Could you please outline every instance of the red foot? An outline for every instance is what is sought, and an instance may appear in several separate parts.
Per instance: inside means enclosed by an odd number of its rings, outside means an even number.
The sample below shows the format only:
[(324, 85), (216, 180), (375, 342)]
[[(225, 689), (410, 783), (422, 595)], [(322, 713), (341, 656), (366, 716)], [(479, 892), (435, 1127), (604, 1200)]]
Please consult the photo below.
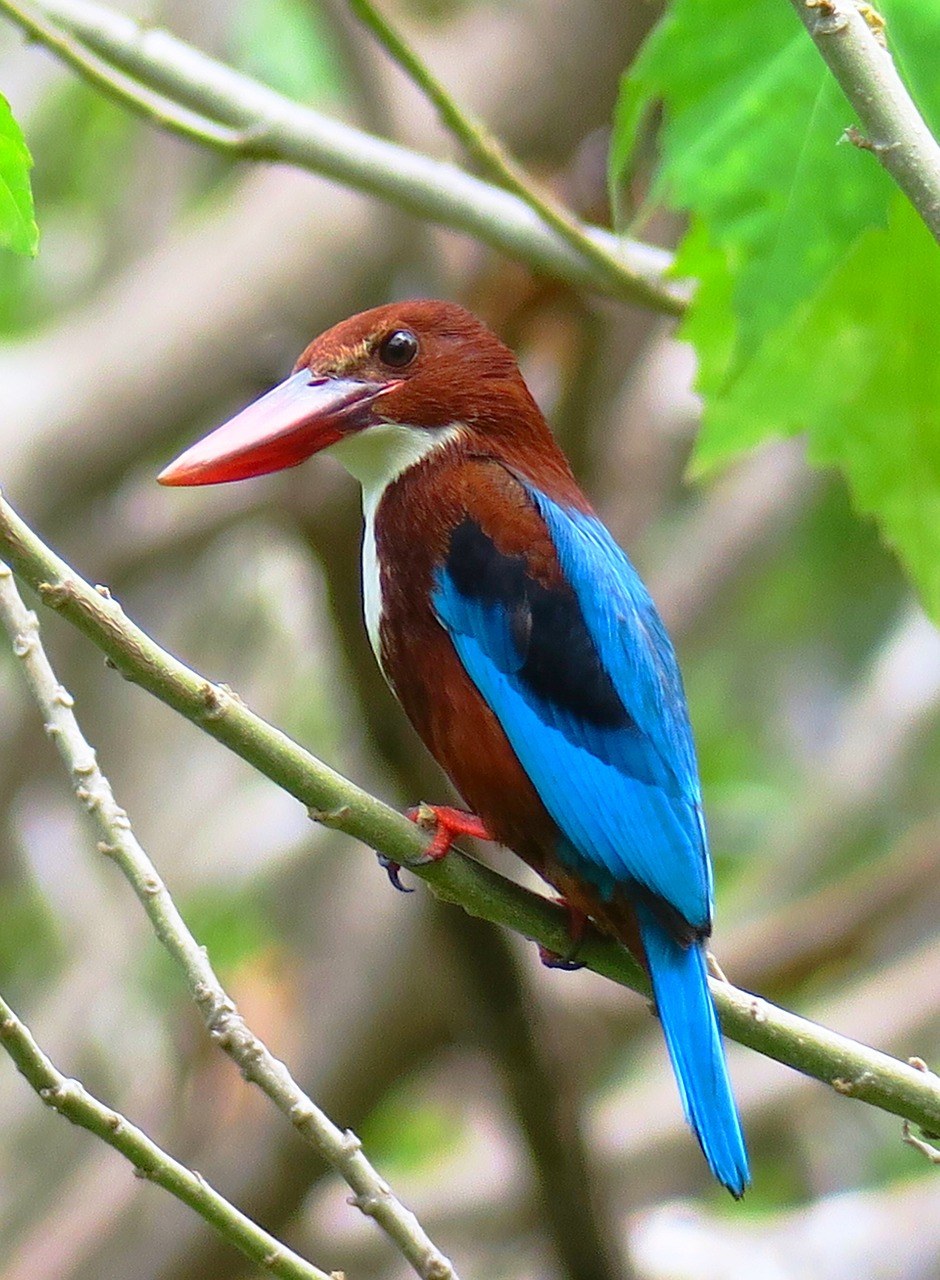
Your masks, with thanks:
[(572, 946), (565, 954), (559, 954), (538, 943), (539, 958), (544, 966), (568, 971), (572, 971), (585, 967), (575, 957), (585, 935), (589, 918), (586, 914), (563, 897), (558, 897), (554, 900), (564, 909), (567, 915), (568, 931)]
[(475, 815), (449, 806), (434, 806), (423, 803), (406, 811), (406, 817), (421, 827), (435, 830), (434, 838), (424, 853), (424, 860), (437, 861), (446, 856), (456, 839), (464, 835), (488, 841), (492, 840), (481, 819)]
[[(433, 806), (423, 803), (406, 811), (405, 816), (421, 828), (434, 829), (435, 835), (419, 862), (435, 862), (441, 860), (449, 851), (455, 839), (464, 834), (488, 841), (492, 840), (481, 820), (476, 815), (447, 806)], [(393, 887), (402, 892), (413, 892), (402, 883), (400, 877), (400, 865), (382, 854), (378, 854), (379, 863), (386, 872)]]

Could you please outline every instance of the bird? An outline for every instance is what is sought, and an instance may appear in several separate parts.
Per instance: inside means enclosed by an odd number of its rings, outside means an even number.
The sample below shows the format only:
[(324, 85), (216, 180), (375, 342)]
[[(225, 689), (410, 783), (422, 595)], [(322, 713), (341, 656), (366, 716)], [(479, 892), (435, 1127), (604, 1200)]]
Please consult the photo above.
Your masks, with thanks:
[(325, 451), (338, 459), (361, 485), (363, 506), (362, 581), (365, 628), (383, 674), (418, 734), (469, 807), (423, 806), (437, 829), (428, 853), (442, 857), (462, 833), (496, 841), (517, 854), (562, 896), (575, 934), (584, 919), (626, 944), (645, 964), (685, 1115), (715, 1177), (738, 1199), (751, 1181), (747, 1153), (709, 985), (706, 945), (712, 926), (713, 882), (695, 748), (678, 661), (656, 607), (632, 563), (594, 511), (520, 373), (515, 356), (480, 320), (455, 303), (419, 298), (376, 307), (338, 323), (308, 344), (288, 378), (185, 451), (157, 477), (166, 486), (217, 484), (283, 470)]

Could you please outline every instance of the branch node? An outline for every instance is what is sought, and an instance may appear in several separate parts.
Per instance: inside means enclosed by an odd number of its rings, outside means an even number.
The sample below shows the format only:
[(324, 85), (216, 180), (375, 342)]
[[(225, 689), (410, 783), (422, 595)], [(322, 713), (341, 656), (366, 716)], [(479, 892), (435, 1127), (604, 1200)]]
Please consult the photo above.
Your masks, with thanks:
[(308, 817), (315, 822), (328, 826), (334, 826), (342, 822), (350, 816), (351, 810), (349, 804), (342, 804), (334, 808), (328, 809), (322, 809), (310, 806), (307, 810)]
[(854, 125), (846, 128), (839, 142), (848, 142), (857, 148), (874, 154), (879, 160), (883, 160), (884, 156), (902, 145), (898, 142), (892, 142), (884, 143), (875, 141), (869, 138)]
[(75, 704), (74, 698), (63, 685), (59, 684), (55, 692), (52, 696), (52, 702), (58, 706), (69, 709), (73, 708)]
[(343, 1136), (343, 1152), (346, 1156), (355, 1154), (361, 1150), (362, 1146), (360, 1138), (350, 1129), (346, 1129)]
[(89, 811), (93, 811), (100, 803), (98, 797), (86, 787), (80, 785), (75, 787), (75, 793), (76, 797)]
[(204, 719), (209, 720), (219, 720), (229, 711), (233, 702), (240, 702), (241, 700), (227, 684), (216, 684), (206, 681), (200, 690), (200, 697), (204, 706)]
[(849, 21), (845, 13), (840, 12), (833, 0), (805, 0), (806, 8), (814, 12), (816, 32), (821, 35), (836, 35), (848, 29)]
[(302, 1128), (309, 1124), (315, 1117), (315, 1110), (312, 1104), (307, 1100), (303, 1100), (294, 1103), (290, 1108), (289, 1113), (289, 1117), (293, 1125), (298, 1128)]
[(915, 1055), (908, 1058), (907, 1061), (910, 1066), (919, 1072), (937, 1077), (925, 1060), (920, 1057)]
[(38, 620), (35, 614), (31, 612), (24, 623), (24, 629), (12, 638), (12, 646), (14, 654), (23, 660), (37, 647)]
[(829, 1081), (834, 1090), (844, 1096), (854, 1096), (865, 1085), (871, 1082), (873, 1078), (871, 1071), (865, 1070), (854, 1078), (836, 1077)]
[(877, 41), (883, 48), (887, 48), (886, 30), (887, 26), (886, 20), (883, 15), (870, 4), (857, 2), (856, 6)]
[(43, 1102), (57, 1111), (61, 1111), (70, 1099), (78, 1096), (81, 1088), (77, 1081), (70, 1079), (63, 1079), (57, 1083), (39, 1090), (39, 1095)]
[[(239, 1065), (242, 1075), (246, 1080), (255, 1081), (254, 1073), (258, 1064), (265, 1056), (265, 1048), (258, 1039), (249, 1033), (240, 1046), (239, 1055)], [(239, 1037), (238, 1033), (242, 1028), (234, 1021), (227, 1031), (230, 1044), (237, 1045)]]
[(71, 601), (76, 599), (76, 593), (72, 584), (65, 579), (57, 583), (39, 582), (37, 589), (40, 597), (47, 606), (54, 610), (58, 610), (64, 607)]
[(103, 584), (95, 584), (94, 589), (99, 595), (108, 600), (112, 600), (113, 597), (109, 587)]
[(204, 981), (197, 981), (192, 988), (194, 1000), (203, 1010), (207, 1026), (211, 1029), (221, 1027), (227, 1022), (233, 1020), (237, 1017), (236, 1005), (220, 988)]
[(275, 141), (275, 132), (270, 122), (259, 119), (240, 129), (233, 129), (229, 131), (230, 137), (230, 145), (234, 148), (253, 154), (264, 153), (265, 148), (273, 148)]

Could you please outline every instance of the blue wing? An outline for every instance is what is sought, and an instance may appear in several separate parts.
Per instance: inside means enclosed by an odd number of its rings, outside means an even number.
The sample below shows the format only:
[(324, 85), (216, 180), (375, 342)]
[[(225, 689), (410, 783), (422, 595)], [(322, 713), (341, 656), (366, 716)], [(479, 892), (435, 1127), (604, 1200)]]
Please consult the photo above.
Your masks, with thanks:
[(673, 906), (698, 931), (710, 925), (711, 884), (695, 756), (682, 685), (672, 647), (649, 596), (629, 560), (597, 518), (559, 506), (531, 486), (526, 487), (557, 556), (562, 578), (551, 587), (537, 581), (523, 556), (505, 554), (470, 515), (454, 533), (447, 560), (437, 573), (432, 603), (470, 677), (499, 720), (513, 748), (564, 838), (557, 855), (609, 898), (618, 885), (641, 885)]

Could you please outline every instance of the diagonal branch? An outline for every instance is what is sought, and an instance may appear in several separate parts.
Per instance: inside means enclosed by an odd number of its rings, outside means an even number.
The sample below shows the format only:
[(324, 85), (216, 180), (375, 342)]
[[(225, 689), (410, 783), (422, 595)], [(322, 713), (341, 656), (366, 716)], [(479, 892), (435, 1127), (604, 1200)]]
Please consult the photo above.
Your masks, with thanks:
[(935, 238), (940, 242), (940, 145), (931, 133), (902, 80), (883, 40), (883, 22), (869, 5), (854, 0), (790, 0), (797, 13), (858, 116), (865, 134), (853, 129), (847, 132), (848, 139), (866, 150), (870, 150), (906, 194)]
[(220, 983), (206, 952), (191, 934), (156, 868), (133, 834), (126, 812), (117, 805), (113, 792), (78, 724), (70, 694), (60, 685), (40, 642), (38, 618), (23, 605), (9, 568), (0, 560), (0, 620), (9, 634), (15, 654), (23, 661), (27, 682), (43, 714), (45, 730), (52, 737), (71, 775), (76, 795), (91, 813), (103, 838), (98, 848), (120, 867), (146, 912), (158, 938), (183, 972), (211, 1037), (234, 1059), (246, 1079), (258, 1085), (300, 1132), (341, 1175), (353, 1191), (353, 1203), (385, 1230), (420, 1276), (427, 1280), (458, 1280), (452, 1265), (425, 1233), (415, 1217), (398, 1200), (364, 1155), (358, 1138), (348, 1130), (343, 1131), (299, 1088), (286, 1067), (249, 1028)]
[[(144, 688), (238, 754), (308, 807), (312, 816), (409, 866), (439, 897), (491, 922), (503, 925), (560, 953), (569, 942), (565, 915), (557, 906), (513, 883), (458, 851), (431, 865), (420, 862), (428, 839), (402, 816), (321, 762), (253, 713), (225, 686), (208, 682), (164, 650), (128, 619), (106, 588), (92, 588), (45, 545), (0, 498), (0, 554), (49, 607), (56, 609), (95, 643), (125, 677)], [(725, 982), (712, 980), (712, 989), (727, 1035), (852, 1097), (907, 1119), (929, 1132), (940, 1132), (940, 1078), (794, 1015)], [(586, 939), (578, 955), (595, 972), (648, 995), (646, 976), (624, 946), (595, 934)]]
[(167, 32), (143, 26), (90, 0), (42, 0), (38, 3), (0, 0), (0, 11), (108, 95), (165, 128), (239, 158), (287, 162), (385, 200), (417, 216), (466, 233), (538, 270), (578, 287), (645, 305), (668, 314), (681, 314), (688, 302), (689, 284), (664, 278), (672, 259), (668, 252), (572, 221), (572, 225), (600, 248), (606, 266), (573, 246), (520, 197), (445, 163), (372, 135), (319, 113), (212, 59)]
[(550, 227), (578, 253), (592, 261), (609, 276), (614, 287), (623, 281), (624, 263), (612, 251), (591, 237), (572, 215), (546, 192), (535, 187), (523, 168), (508, 152), (482, 121), (468, 114), (397, 31), (369, 0), (349, 0), (351, 9), (373, 34), (390, 56), (434, 106), (442, 122), (455, 136), (469, 155), (492, 180), (520, 198)]
[(201, 1175), (174, 1160), (135, 1125), (90, 1094), (79, 1081), (63, 1076), (37, 1045), (29, 1030), (0, 996), (0, 1043), (26, 1080), (39, 1095), (42, 1101), (73, 1123), (93, 1133), (130, 1160), (139, 1176), (155, 1183), (192, 1208), (234, 1246), (268, 1273), (286, 1280), (336, 1280), (302, 1258), (256, 1224), (211, 1187)]

